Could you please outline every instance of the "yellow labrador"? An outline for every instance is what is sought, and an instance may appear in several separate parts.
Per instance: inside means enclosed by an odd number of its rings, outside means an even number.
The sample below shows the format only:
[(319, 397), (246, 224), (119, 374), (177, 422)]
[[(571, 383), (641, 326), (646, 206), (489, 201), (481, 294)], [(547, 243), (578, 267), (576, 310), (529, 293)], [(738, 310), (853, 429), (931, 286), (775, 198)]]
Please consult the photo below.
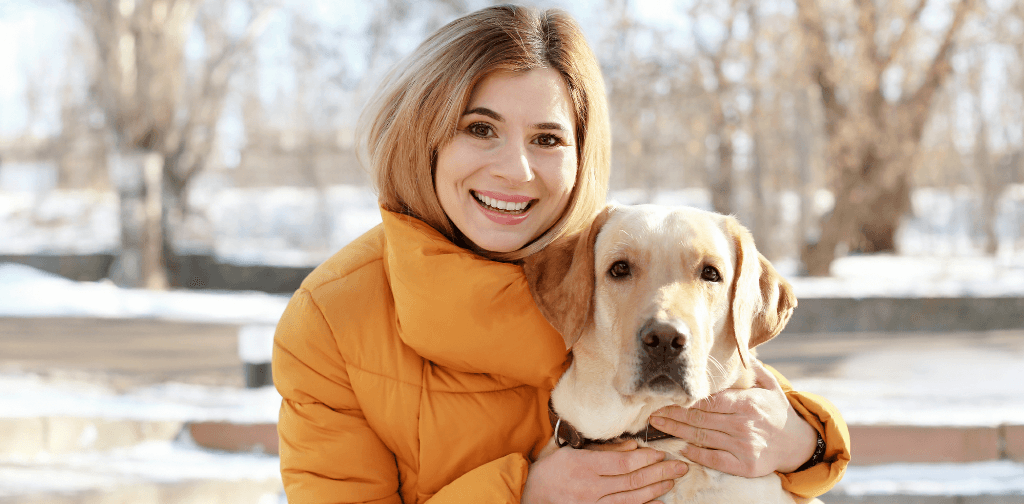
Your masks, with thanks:
[[(567, 444), (580, 446), (593, 440), (615, 440), (634, 433), (641, 446), (651, 446), (677, 458), (685, 442), (677, 438), (650, 439), (648, 417), (661, 407), (676, 404), (687, 407), (725, 388), (749, 388), (755, 383), (750, 361), (755, 358), (752, 348), (776, 336), (787, 323), (797, 302), (790, 286), (756, 249), (750, 233), (733, 218), (692, 208), (644, 205), (609, 207), (596, 218), (589, 231), (571, 239), (556, 242), (525, 261), (524, 266), (535, 299), (542, 312), (565, 337), (567, 346), (573, 348), (573, 362), (551, 394), (552, 418), (557, 430), (545, 453)], [(808, 502), (784, 491), (776, 474), (754, 479), (738, 477), (695, 465), (687, 459), (690, 469), (661, 500), (667, 504), (709, 502), (752, 503), (783, 503)]]

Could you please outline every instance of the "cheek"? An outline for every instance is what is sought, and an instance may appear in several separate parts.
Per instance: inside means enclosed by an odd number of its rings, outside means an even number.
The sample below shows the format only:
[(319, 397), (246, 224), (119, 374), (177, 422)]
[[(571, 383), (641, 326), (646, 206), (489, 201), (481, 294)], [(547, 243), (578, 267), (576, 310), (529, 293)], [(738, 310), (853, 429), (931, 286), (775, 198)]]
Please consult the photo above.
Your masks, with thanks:
[(575, 153), (561, 156), (554, 156), (542, 169), (538, 170), (538, 175), (542, 179), (547, 190), (551, 196), (559, 197), (564, 200), (563, 204), (568, 201), (568, 197), (574, 187), (577, 173), (577, 165)]
[(459, 204), (458, 194), (463, 182), (471, 172), (472, 155), (457, 138), (438, 150), (436, 166), (433, 176), (434, 180), (434, 188), (443, 210), (451, 216), (454, 206)]
[(457, 136), (451, 142), (438, 150), (434, 175), (435, 185), (440, 186), (443, 182), (450, 185), (460, 181), (470, 175), (477, 166), (481, 164), (480, 155), (461, 137)]

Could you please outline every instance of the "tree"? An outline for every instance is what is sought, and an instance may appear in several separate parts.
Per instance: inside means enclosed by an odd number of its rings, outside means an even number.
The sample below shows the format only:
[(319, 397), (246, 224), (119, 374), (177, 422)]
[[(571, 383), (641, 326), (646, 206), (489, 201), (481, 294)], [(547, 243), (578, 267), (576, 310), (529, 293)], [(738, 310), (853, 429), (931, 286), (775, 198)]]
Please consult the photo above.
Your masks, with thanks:
[(710, 75), (704, 75), (699, 64), (694, 66), (696, 80), (704, 90), (710, 107), (711, 133), (715, 141), (717, 161), (709, 173), (712, 208), (718, 213), (733, 214), (736, 210), (734, 191), (735, 153), (734, 136), (739, 128), (740, 114), (735, 102), (736, 84), (725, 75), (724, 67), (735, 39), (734, 28), (740, 8), (738, 0), (732, 0), (727, 6), (723, 3), (698, 3), (691, 12), (691, 17), (698, 18), (698, 9), (726, 9), (721, 22), (724, 34), (716, 45), (709, 41), (695, 27), (694, 36), (697, 47), (710, 70)]
[[(71, 0), (93, 41), (97, 60), (91, 92), (105, 116), (110, 142), (112, 176), (122, 198), (122, 250), (110, 277), (122, 285), (158, 287), (167, 286), (165, 254), (172, 253), (171, 229), (183, 217), (189, 183), (207, 162), (213, 149), (216, 129), (222, 113), (231, 78), (241, 56), (246, 53), (269, 20), (272, 9), (256, 0), (244, 0), (250, 17), (239, 34), (231, 34), (226, 26), (229, 1), (175, 0)], [(186, 59), (186, 45), (194, 28), (201, 35), (204, 53), (197, 63)]]
[[(831, 185), (835, 201), (832, 211), (822, 218), (820, 239), (806, 245), (801, 253), (804, 266), (810, 275), (827, 275), (838, 248), (843, 246), (867, 252), (895, 251), (895, 236), (900, 219), (909, 210), (911, 179), (924, 127), (929, 117), (933, 98), (951, 72), (950, 60), (956, 38), (973, 8), (973, 0), (957, 0), (953, 6), (951, 20), (938, 38), (938, 47), (931, 58), (921, 63), (907, 54), (921, 29), (921, 18), (929, 0), (918, 0), (908, 11), (901, 1), (887, 4), (889, 19), (883, 19), (874, 0), (853, 0), (855, 25), (829, 31), (818, 0), (797, 0), (798, 16), (806, 42), (809, 73), (820, 90), (832, 177)], [(885, 87), (893, 76), (902, 74), (905, 80), (895, 93)], [(845, 54), (847, 61), (840, 63), (843, 47), (855, 47), (853, 54)], [(828, 33), (839, 33), (833, 39)]]

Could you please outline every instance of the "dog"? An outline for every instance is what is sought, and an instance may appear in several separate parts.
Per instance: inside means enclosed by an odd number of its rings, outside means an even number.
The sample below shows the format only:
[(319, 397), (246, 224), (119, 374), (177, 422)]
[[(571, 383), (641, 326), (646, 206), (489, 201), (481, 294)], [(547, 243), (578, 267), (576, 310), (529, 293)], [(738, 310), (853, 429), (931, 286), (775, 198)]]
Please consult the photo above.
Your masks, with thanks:
[(693, 208), (649, 205), (612, 206), (599, 213), (588, 230), (571, 238), (559, 240), (525, 260), (523, 266), (533, 296), (542, 313), (563, 336), (573, 354), (572, 363), (553, 390), (550, 405), (555, 432), (541, 457), (568, 443), (581, 448), (586, 442), (622, 440), (634, 432), (640, 446), (650, 446), (688, 463), (690, 469), (661, 500), (667, 504), (717, 502), (744, 503), (801, 503), (821, 501), (804, 499), (785, 492), (776, 473), (752, 480), (705, 468), (677, 455), (686, 443), (678, 438), (651, 439), (647, 420), (655, 410), (674, 404), (688, 407), (726, 388), (750, 388), (754, 383), (754, 347), (778, 335), (788, 321), (797, 303), (791, 287), (755, 247), (751, 233), (732, 217)]

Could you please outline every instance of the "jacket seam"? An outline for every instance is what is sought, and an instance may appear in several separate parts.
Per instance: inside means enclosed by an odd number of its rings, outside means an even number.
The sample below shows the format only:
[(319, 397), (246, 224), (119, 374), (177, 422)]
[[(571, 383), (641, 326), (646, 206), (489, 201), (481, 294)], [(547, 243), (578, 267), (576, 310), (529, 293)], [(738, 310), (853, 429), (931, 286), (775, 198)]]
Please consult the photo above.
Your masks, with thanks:
[(430, 388), (425, 385), (425, 380), (423, 385), (411, 383), (386, 374), (366, 369), (359, 366), (348, 365), (349, 368), (378, 377), (388, 379), (400, 384), (412, 387), (419, 389), (423, 389), (433, 393), (442, 393), (455, 395), (468, 394), (477, 394), (502, 392), (524, 388), (529, 388), (538, 389), (541, 387), (537, 387), (527, 384), (522, 384), (498, 389), (484, 390), (453, 391)]

